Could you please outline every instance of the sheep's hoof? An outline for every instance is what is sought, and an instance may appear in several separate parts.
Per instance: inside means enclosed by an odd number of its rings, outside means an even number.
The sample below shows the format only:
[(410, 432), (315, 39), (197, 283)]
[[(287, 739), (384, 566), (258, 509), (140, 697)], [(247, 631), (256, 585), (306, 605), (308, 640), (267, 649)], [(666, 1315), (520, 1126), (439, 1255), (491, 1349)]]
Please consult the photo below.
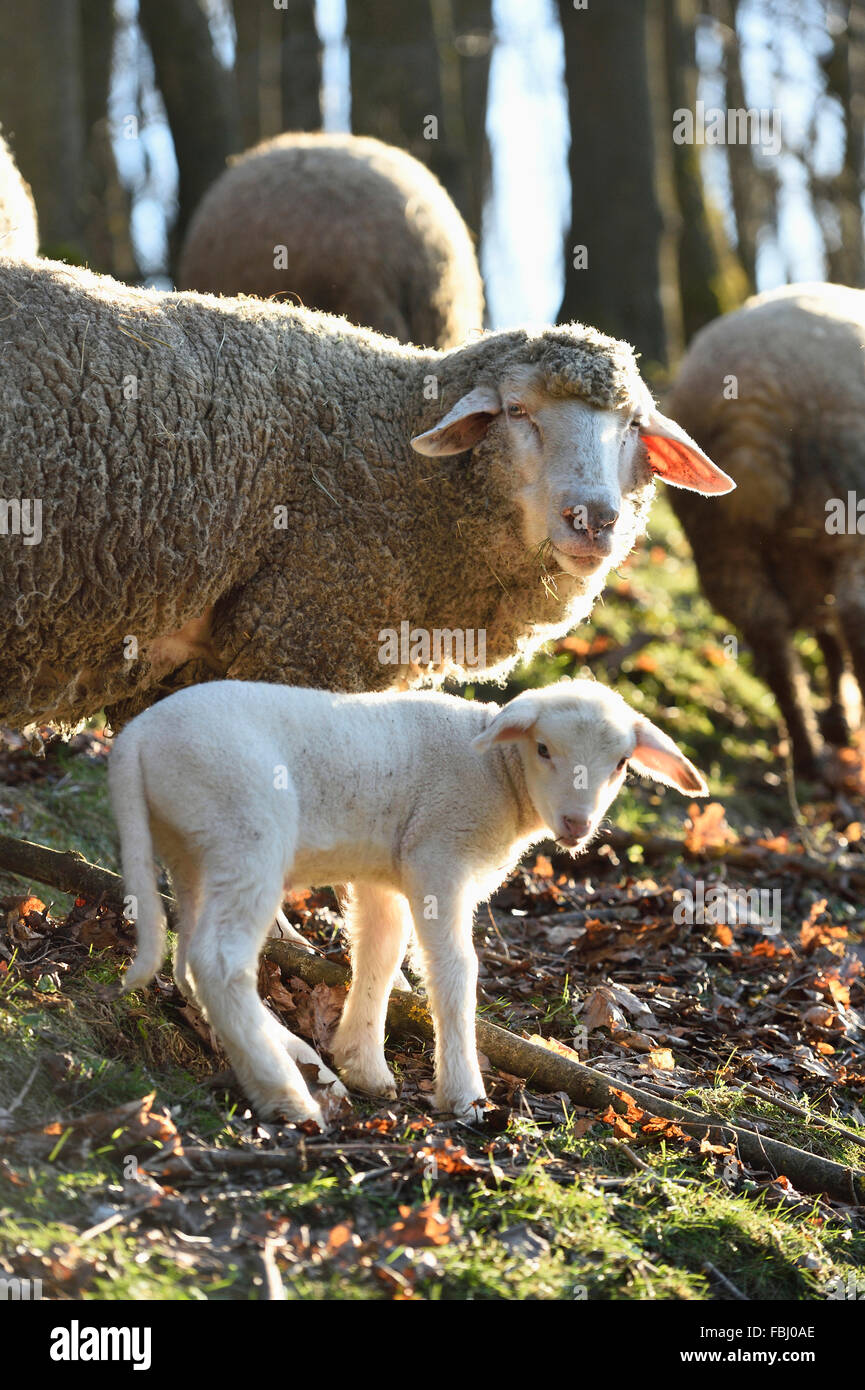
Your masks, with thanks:
[(843, 710), (836, 706), (831, 706), (822, 713), (819, 719), (821, 735), (826, 743), (833, 746), (845, 746), (850, 740), (850, 728)]

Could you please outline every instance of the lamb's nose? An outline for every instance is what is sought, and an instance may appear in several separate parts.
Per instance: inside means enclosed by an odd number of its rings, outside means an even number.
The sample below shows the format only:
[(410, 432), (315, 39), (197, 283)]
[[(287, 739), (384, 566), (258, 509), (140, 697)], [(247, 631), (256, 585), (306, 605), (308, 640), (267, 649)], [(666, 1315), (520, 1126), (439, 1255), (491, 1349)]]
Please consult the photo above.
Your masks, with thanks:
[(590, 820), (583, 818), (579, 818), (567, 816), (563, 816), (563, 824), (568, 835), (576, 839), (580, 839), (589, 833), (591, 826)]
[(594, 538), (603, 530), (614, 527), (619, 517), (619, 512), (607, 504), (590, 504), (565, 507), (560, 515), (577, 531), (584, 531), (590, 536)]

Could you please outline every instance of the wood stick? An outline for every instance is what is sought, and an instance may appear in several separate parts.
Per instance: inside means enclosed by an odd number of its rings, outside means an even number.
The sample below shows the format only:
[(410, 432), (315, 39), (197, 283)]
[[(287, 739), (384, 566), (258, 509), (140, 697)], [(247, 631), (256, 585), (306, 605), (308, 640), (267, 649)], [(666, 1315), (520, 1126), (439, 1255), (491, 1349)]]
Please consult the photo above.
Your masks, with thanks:
[[(675, 1121), (685, 1132), (698, 1139), (708, 1132), (713, 1143), (736, 1141), (739, 1153), (750, 1164), (778, 1175), (784, 1174), (801, 1191), (825, 1193), (846, 1204), (865, 1205), (865, 1172), (845, 1166), (765, 1136), (752, 1128), (685, 1108), (665, 1098), (639, 1089), (628, 1081), (619, 1082), (594, 1069), (479, 1018), (476, 1024), (478, 1046), (496, 1068), (525, 1079), (540, 1091), (563, 1091), (576, 1103), (591, 1109), (605, 1109), (611, 1105), (620, 1114), (629, 1108), (615, 1090), (624, 1090), (647, 1115), (658, 1115)], [(313, 958), (284, 942), (268, 941), (264, 952), (281, 966), (309, 983), (348, 984), (349, 972), (337, 963)], [(434, 1027), (425, 1002), (417, 994), (392, 991), (387, 1018), (389, 1028), (395, 1033), (432, 1040)]]
[[(120, 875), (92, 864), (77, 851), (58, 851), (19, 838), (0, 835), (0, 869), (20, 877), (29, 883), (36, 882), (50, 886), (63, 892), (89, 898), (99, 903), (103, 902), (122, 909), (124, 898), (123, 882)], [(161, 893), (161, 900), (169, 919), (173, 919), (175, 901), (170, 897)]]
[[(675, 1120), (685, 1132), (700, 1138), (707, 1130), (725, 1143), (735, 1138), (742, 1156), (757, 1167), (784, 1175), (801, 1191), (824, 1192), (840, 1202), (865, 1205), (865, 1172), (850, 1168), (769, 1138), (752, 1129), (687, 1109), (626, 1082), (621, 1083), (641, 1110)], [(614, 1082), (604, 1074), (478, 1018), (476, 1041), (495, 1067), (525, 1079), (542, 1091), (564, 1091), (574, 1102), (589, 1108), (627, 1110), (627, 1105), (613, 1091)], [(63, 853), (11, 837), (0, 835), (0, 868), (63, 890), (123, 904), (121, 877), (91, 864), (75, 851)], [(313, 956), (285, 941), (269, 940), (265, 954), (308, 983), (348, 984), (349, 974), (340, 964)], [(432, 1022), (424, 1001), (412, 992), (393, 991), (388, 1008), (388, 1024), (393, 1031), (427, 1039), (433, 1036)], [(681, 854), (679, 842), (670, 839), (665, 842)], [(793, 863), (794, 856), (773, 856)], [(168, 912), (173, 906), (171, 900), (163, 898)], [(636, 840), (628, 834), (628, 844)]]

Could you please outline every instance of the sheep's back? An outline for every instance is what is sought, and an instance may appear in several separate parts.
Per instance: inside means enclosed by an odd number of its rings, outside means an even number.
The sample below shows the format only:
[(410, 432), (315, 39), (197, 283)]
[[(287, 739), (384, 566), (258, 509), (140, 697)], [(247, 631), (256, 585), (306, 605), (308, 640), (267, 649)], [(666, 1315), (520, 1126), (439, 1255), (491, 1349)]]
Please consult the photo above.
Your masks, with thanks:
[[(404, 341), (446, 348), (460, 343), (483, 322), (483, 292), (474, 249), (466, 226), (444, 188), (424, 166), (404, 152), (371, 138), (342, 135), (285, 134), (254, 148), (235, 161), (206, 194), (192, 220), (181, 255), (178, 282), (181, 287), (222, 294), (251, 294), (266, 298), (274, 296), (336, 314)], [(276, 268), (279, 247), (285, 247), (286, 268)]]
[(793, 613), (804, 620), (824, 596), (839, 558), (862, 545), (862, 537), (826, 534), (826, 502), (865, 488), (865, 292), (822, 284), (794, 286), (755, 297), (741, 309), (715, 321), (697, 335), (686, 354), (666, 408), (737, 483), (736, 492), (710, 501), (673, 489), (670, 497), (691, 543), (709, 597), (736, 591), (745, 602), (745, 592), (731, 574), (731, 568), (758, 562), (778, 577)]

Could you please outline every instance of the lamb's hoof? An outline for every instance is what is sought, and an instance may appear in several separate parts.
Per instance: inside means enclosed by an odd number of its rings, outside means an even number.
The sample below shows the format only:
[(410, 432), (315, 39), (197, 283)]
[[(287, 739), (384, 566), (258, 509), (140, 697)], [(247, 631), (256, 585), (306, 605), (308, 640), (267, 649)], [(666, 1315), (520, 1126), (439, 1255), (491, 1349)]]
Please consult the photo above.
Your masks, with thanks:
[(284, 1097), (256, 1105), (257, 1110), (262, 1119), (302, 1125), (312, 1121), (323, 1134), (327, 1131), (328, 1126), (320, 1106), (314, 1102), (299, 1103), (295, 1100)]
[(392, 1073), (386, 1067), (383, 1071), (368, 1069), (363, 1069), (355, 1065), (348, 1064), (339, 1068), (342, 1079), (351, 1090), (375, 1097), (392, 1100), (397, 1098), (398, 1088)]
[(482, 1088), (480, 1094), (475, 1096), (472, 1100), (466, 1100), (462, 1098), (452, 1099), (444, 1098), (440, 1101), (436, 1100), (436, 1109), (442, 1113), (452, 1115), (465, 1123), (477, 1123), (483, 1120), (486, 1107), (486, 1099)]

